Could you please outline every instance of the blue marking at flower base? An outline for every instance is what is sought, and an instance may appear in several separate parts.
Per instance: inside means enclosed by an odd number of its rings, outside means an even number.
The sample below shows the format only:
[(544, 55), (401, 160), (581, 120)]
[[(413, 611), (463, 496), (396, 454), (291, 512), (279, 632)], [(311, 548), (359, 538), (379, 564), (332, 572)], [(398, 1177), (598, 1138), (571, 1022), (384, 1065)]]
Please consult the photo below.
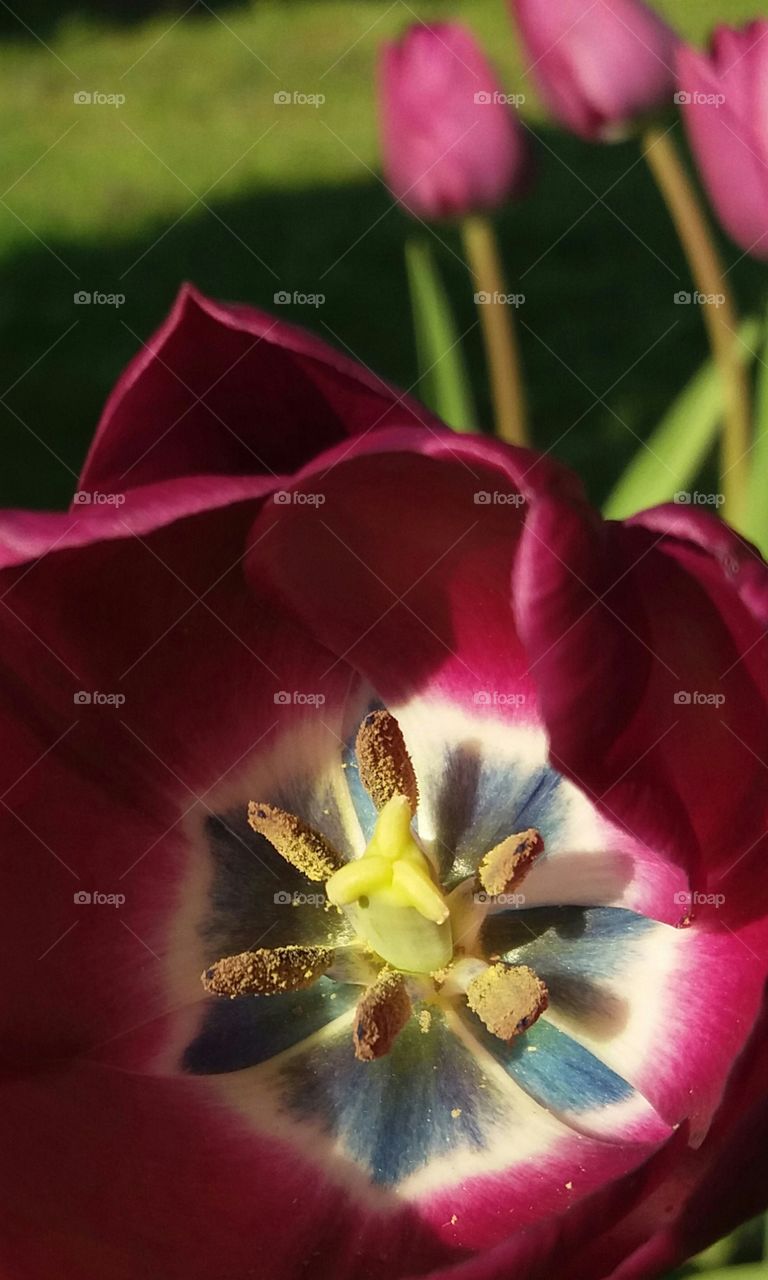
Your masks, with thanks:
[[(213, 996), (201, 1031), (186, 1049), (181, 1068), (193, 1074), (218, 1074), (236, 1071), (257, 1065), (294, 1046), (346, 1012), (355, 1005), (360, 995), (359, 987), (338, 984), (322, 977), (312, 987), (302, 991), (272, 996), (247, 996), (234, 999)], [(352, 1054), (351, 1041), (347, 1041), (348, 1054)]]
[(387, 1056), (371, 1063), (360, 1063), (353, 1056), (350, 1027), (287, 1060), (281, 1074), (285, 1103), (296, 1116), (317, 1123), (327, 1134), (341, 1140), (347, 1153), (380, 1185), (396, 1184), (434, 1159), (460, 1150), (481, 1151), (501, 1114), (500, 1100), (486, 1081), (479, 1063), (446, 1027), (441, 1015), (433, 1012), (431, 1028), (424, 1034), (415, 1018), (410, 1021)]
[(634, 1094), (633, 1087), (575, 1041), (544, 1020), (539, 1020), (527, 1031), (508, 1044), (490, 1033), (468, 1008), (461, 1014), (476, 1038), (517, 1083), (538, 1102), (555, 1113), (591, 1111), (630, 1099)]

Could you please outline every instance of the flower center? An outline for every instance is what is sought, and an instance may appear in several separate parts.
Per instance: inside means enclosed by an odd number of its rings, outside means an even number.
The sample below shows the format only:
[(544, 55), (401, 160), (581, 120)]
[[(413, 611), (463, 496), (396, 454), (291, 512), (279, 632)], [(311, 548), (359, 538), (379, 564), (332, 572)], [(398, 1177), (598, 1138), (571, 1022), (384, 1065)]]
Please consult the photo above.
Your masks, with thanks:
[(248, 822), (293, 867), (314, 883), (324, 883), (328, 902), (346, 916), (356, 935), (355, 942), (329, 946), (291, 945), (223, 957), (207, 969), (201, 977), (207, 992), (228, 998), (277, 996), (304, 989), (322, 977), (363, 986), (364, 994), (358, 1004), (353, 1034), (354, 1052), (359, 1061), (372, 1061), (388, 1053), (413, 1012), (413, 1002), (434, 1001), (445, 1006), (463, 1000), (491, 1033), (506, 1042), (525, 1032), (548, 1007), (548, 989), (534, 971), (523, 965), (509, 965), (482, 954), (482, 924), (491, 905), (520, 884), (544, 849), (541, 837), (535, 829), (512, 834), (488, 852), (471, 875), (445, 896), (412, 826), (419, 800), (416, 776), (399, 725), (388, 711), (376, 711), (366, 717), (357, 733), (356, 750), (360, 780), (379, 811), (375, 827), (362, 856), (346, 862), (325, 837), (298, 817), (264, 802), (249, 803)]
[(430, 973), (443, 967), (450, 961), (453, 951), (452, 931), (448, 904), (433, 878), (430, 863), (418, 845), (411, 829), (411, 805), (406, 795), (393, 794), (380, 811), (372, 837), (362, 857), (341, 867), (326, 881), (326, 893), (331, 903), (343, 909), (358, 936), (384, 960), (397, 969), (414, 973)]

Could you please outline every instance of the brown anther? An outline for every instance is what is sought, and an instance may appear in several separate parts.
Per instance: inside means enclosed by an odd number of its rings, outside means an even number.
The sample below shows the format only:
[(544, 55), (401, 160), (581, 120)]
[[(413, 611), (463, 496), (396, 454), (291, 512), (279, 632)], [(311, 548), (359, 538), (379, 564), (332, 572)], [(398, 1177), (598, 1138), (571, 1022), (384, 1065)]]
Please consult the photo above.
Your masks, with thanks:
[(245, 952), (218, 960), (201, 974), (203, 986), (208, 992), (233, 998), (245, 995), (274, 995), (303, 989), (311, 985), (330, 968), (334, 960), (334, 950), (330, 947), (289, 945), (289, 946)]
[(501, 1040), (509, 1042), (530, 1027), (548, 1006), (548, 992), (546, 986), (530, 967), (499, 964), (490, 967), (471, 981), (467, 990), (467, 1002), (490, 1032)]
[(343, 860), (329, 842), (320, 834), (297, 817), (269, 804), (251, 801), (248, 806), (248, 822), (253, 829), (264, 836), (287, 862), (311, 881), (324, 882), (343, 864)]
[(359, 1061), (368, 1062), (386, 1055), (411, 1016), (412, 1007), (403, 975), (386, 967), (380, 971), (375, 982), (364, 994), (357, 1006), (353, 1036), (355, 1056)]
[(414, 769), (398, 722), (387, 710), (373, 711), (363, 720), (357, 733), (356, 748), (360, 778), (377, 808), (381, 809), (395, 794), (404, 795), (409, 801), (412, 813), (415, 814), (418, 801), (418, 789)]
[(482, 860), (478, 869), (478, 878), (483, 890), (490, 896), (496, 896), (510, 892), (521, 884), (533, 864), (543, 851), (544, 845), (540, 834), (536, 829), (532, 828), (523, 832), (511, 835), (494, 847)]

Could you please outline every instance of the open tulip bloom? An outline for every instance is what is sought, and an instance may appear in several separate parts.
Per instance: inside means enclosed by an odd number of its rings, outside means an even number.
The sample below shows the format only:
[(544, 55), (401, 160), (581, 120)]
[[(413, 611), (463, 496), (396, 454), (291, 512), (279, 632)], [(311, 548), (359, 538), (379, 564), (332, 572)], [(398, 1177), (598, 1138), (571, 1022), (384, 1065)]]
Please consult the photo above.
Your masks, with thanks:
[(347, 1278), (650, 1277), (764, 1206), (768, 1051), (761, 1004), (768, 954), (766, 824), (768, 571), (754, 549), (716, 520), (684, 506), (662, 506), (622, 523), (601, 523), (575, 479), (550, 459), (479, 437), (453, 435), (418, 404), (308, 335), (247, 307), (216, 305), (189, 288), (109, 399), (70, 513), (3, 515), (5, 1054), (2, 1271), (9, 1280)]

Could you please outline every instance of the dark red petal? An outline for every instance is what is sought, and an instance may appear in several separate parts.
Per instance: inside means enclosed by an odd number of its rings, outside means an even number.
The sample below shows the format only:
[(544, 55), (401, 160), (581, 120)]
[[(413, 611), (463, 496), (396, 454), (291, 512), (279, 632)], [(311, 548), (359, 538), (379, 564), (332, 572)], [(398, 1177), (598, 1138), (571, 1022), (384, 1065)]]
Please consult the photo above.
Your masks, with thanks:
[(244, 306), (216, 303), (189, 286), (183, 287), (168, 318), (125, 371), (108, 401), (80, 480), (80, 489), (123, 492), (132, 487), (177, 477), (221, 473), (275, 475), (295, 470), (317, 453), (345, 437), (395, 423), (436, 425), (435, 419), (420, 404), (314, 336), (270, 314)]

